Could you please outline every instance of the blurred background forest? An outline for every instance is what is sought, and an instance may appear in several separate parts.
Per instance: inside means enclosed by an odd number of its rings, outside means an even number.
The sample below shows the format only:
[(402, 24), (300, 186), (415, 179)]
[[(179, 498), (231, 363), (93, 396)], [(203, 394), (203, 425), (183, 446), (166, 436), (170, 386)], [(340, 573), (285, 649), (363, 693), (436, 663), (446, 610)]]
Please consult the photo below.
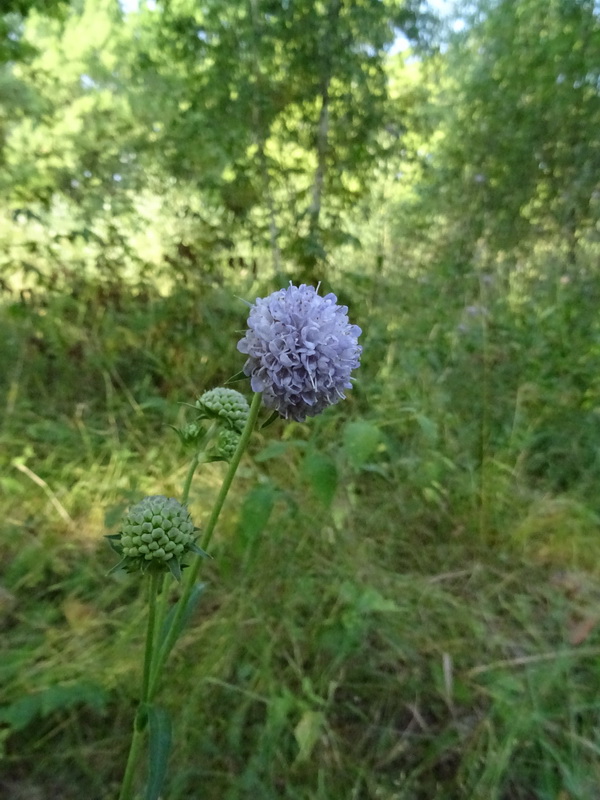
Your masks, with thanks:
[[(148, 493), (179, 494), (187, 461), (171, 428), (185, 418), (184, 404), (242, 369), (236, 347), (250, 301), (292, 281), (317, 282), (349, 306), (350, 320), (363, 328), (363, 364), (348, 400), (306, 424), (279, 422), (255, 436), (219, 525), (199, 612), (176, 651), (164, 699), (176, 722), (166, 799), (218, 800), (589, 800), (600, 795), (600, 267), (600, 5), (594, 0), (477, 0), (460, 4), (392, 0), (4, 0), (0, 5), (0, 440), (0, 796), (9, 800), (110, 800), (118, 793), (136, 700), (145, 612), (134, 577), (105, 575), (115, 561), (102, 537), (116, 530), (122, 510)], [(201, 525), (224, 468), (208, 466), (193, 486), (189, 507)]]

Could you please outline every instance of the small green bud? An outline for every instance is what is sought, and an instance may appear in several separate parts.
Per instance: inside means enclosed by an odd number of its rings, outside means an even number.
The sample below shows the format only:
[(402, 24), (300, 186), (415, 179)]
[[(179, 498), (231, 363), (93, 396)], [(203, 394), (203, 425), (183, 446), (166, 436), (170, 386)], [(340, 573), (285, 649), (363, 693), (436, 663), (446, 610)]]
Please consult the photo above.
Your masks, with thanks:
[(218, 387), (204, 393), (196, 402), (196, 407), (200, 413), (200, 419), (215, 419), (226, 424), (228, 428), (241, 433), (247, 420), (249, 412), (249, 404), (243, 395), (235, 390), (222, 387)]
[(184, 425), (182, 428), (178, 428), (171, 426), (180, 438), (181, 443), (185, 446), (193, 447), (198, 445), (206, 434), (204, 427), (196, 422), (192, 422)]
[(229, 462), (233, 456), (240, 440), (240, 435), (237, 431), (225, 429), (221, 431), (219, 434), (216, 446), (217, 456), (228, 462)]
[[(152, 570), (168, 570), (178, 579), (181, 574), (180, 558), (190, 552), (207, 555), (195, 545), (195, 528), (187, 508), (174, 499), (159, 495), (147, 497), (131, 508), (124, 518), (121, 533), (108, 537), (112, 546), (123, 558), (118, 567), (122, 567), (128, 572)], [(139, 520), (144, 520), (140, 526)]]

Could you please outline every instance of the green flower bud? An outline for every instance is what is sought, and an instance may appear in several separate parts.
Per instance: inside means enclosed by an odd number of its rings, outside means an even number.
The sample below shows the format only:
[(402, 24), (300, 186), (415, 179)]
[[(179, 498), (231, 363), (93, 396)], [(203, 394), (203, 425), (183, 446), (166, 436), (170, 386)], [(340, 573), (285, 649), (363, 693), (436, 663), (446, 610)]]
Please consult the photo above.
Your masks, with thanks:
[(220, 432), (218, 438), (216, 445), (216, 453), (217, 457), (228, 462), (231, 460), (235, 452), (241, 437), (237, 431), (225, 429)]
[(180, 438), (181, 442), (185, 445), (195, 445), (203, 437), (205, 432), (203, 427), (196, 422), (186, 424), (182, 429), (174, 428)]
[(196, 529), (187, 508), (173, 498), (157, 495), (145, 498), (130, 509), (123, 520), (121, 533), (108, 537), (114, 550), (122, 556), (122, 560), (114, 569), (122, 567), (128, 572), (154, 570), (162, 571), (169, 570), (178, 580), (181, 575), (181, 557), (191, 552), (207, 556), (195, 543)]
[(249, 412), (249, 404), (243, 395), (235, 390), (222, 387), (218, 387), (204, 393), (196, 402), (196, 407), (200, 413), (200, 419), (215, 419), (227, 425), (230, 429), (241, 433), (245, 425)]

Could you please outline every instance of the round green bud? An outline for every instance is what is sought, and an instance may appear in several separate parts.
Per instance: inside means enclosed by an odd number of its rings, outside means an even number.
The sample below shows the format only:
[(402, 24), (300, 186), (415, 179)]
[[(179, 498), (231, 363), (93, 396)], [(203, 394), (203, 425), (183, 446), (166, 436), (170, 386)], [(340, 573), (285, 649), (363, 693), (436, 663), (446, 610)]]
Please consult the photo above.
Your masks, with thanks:
[(235, 452), (241, 437), (237, 431), (225, 429), (225, 430), (220, 431), (216, 446), (217, 455), (226, 461), (230, 461)]
[(113, 546), (123, 557), (122, 566), (128, 571), (155, 569), (163, 569), (171, 571), (176, 576), (180, 575), (180, 559), (189, 551), (200, 552), (194, 542), (196, 530), (187, 508), (174, 498), (158, 495), (145, 498), (130, 509), (124, 517), (121, 534), (111, 537)]
[(243, 395), (235, 390), (222, 387), (218, 387), (204, 393), (196, 402), (196, 407), (200, 413), (200, 418), (215, 419), (223, 423), (230, 429), (241, 433), (246, 423), (249, 412), (249, 404)]
[(182, 429), (176, 429), (181, 441), (186, 445), (192, 445), (197, 443), (204, 434), (204, 428), (196, 422), (185, 424)]

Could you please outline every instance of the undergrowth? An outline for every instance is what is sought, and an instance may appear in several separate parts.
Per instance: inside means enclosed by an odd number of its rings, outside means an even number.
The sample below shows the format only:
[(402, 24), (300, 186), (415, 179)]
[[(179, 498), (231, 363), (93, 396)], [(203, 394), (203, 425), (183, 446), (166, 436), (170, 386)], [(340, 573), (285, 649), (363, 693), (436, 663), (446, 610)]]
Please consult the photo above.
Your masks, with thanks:
[[(306, 424), (277, 422), (277, 436), (256, 435), (213, 542), (197, 617), (178, 645), (164, 692), (178, 731), (165, 797), (228, 800), (248, 798), (426, 800), (462, 798), (512, 800), (583, 800), (600, 794), (598, 581), (597, 410), (595, 375), (600, 374), (595, 311), (589, 275), (558, 284), (545, 277), (517, 280), (499, 271), (490, 278), (473, 273), (451, 297), (443, 292), (446, 277), (390, 275), (375, 285), (347, 272), (336, 287), (364, 331), (363, 365), (348, 404)], [(178, 494), (186, 463), (173, 431), (188, 401), (241, 368), (233, 346), (245, 312), (236, 295), (254, 299), (259, 286), (185, 288), (165, 296), (152, 287), (113, 286), (110, 296), (92, 283), (67, 292), (7, 300), (0, 312), (4, 412), (0, 436), (2, 527), (0, 589), (0, 793), (9, 799), (114, 798), (119, 786), (134, 705), (144, 613), (136, 582), (126, 575), (106, 577), (113, 560), (102, 536), (113, 531), (125, 507), (148, 493)], [(202, 520), (222, 466), (207, 466), (189, 500), (195, 518)]]

